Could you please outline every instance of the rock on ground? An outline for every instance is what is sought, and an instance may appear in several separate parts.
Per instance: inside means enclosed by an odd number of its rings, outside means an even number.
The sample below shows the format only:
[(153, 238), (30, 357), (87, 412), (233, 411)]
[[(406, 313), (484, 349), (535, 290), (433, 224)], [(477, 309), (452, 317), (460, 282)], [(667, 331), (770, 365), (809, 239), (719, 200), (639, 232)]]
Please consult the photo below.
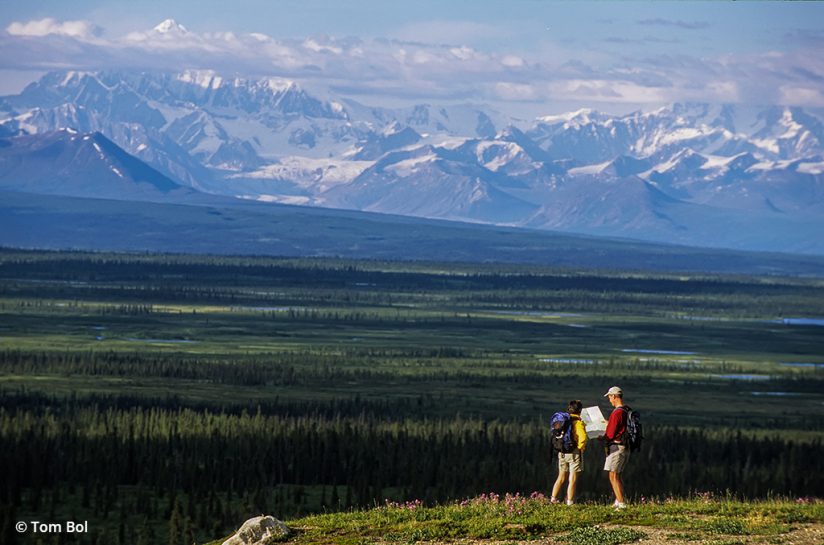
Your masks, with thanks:
[(284, 541), (291, 533), (290, 529), (281, 521), (271, 516), (265, 516), (261, 515), (247, 520), (236, 533), (224, 541), (222, 545), (267, 545)]

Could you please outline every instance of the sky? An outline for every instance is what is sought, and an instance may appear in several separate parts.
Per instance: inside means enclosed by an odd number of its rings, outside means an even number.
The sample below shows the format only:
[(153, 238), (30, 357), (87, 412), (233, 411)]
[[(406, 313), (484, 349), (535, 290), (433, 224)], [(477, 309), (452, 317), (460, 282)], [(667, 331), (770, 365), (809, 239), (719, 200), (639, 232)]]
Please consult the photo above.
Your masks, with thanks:
[[(225, 77), (278, 77), (296, 80), (311, 91), (354, 98), (367, 104), (388, 105), (467, 102), (488, 104), (515, 115), (540, 115), (588, 107), (615, 113), (688, 101), (764, 105), (777, 104), (824, 108), (824, 2), (554, 2), (545, 0), (355, 1), (284, 0), (213, 1), (29, 0), (23, 2), (0, 0), (0, 94), (15, 93), (47, 70), (68, 69), (213, 70)], [(172, 18), (178, 26), (168, 23), (155, 31), (157, 24)]]

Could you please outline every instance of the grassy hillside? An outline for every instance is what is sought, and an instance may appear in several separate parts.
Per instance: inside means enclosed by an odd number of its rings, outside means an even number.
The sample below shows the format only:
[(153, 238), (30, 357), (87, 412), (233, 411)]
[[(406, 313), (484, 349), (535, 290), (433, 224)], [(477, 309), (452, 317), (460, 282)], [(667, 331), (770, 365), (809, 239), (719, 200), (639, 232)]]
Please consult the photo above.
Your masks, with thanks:
[[(493, 494), (445, 505), (425, 507), (416, 502), (401, 504), (392, 503), (371, 509), (319, 515), (285, 521), (296, 533), (287, 541), (297, 544), (338, 544), (442, 542), (509, 543), (536, 541), (577, 545), (613, 545), (632, 542), (649, 543), (708, 543), (728, 545), (747, 543), (773, 543), (820, 544), (824, 538), (824, 502), (801, 498), (746, 502), (733, 499), (714, 499), (707, 496), (681, 500), (655, 500), (629, 506), (626, 510), (619, 511), (602, 504), (582, 504), (571, 507), (550, 504), (545, 496), (536, 494), (526, 497), (515, 495), (498, 496)], [(208, 545), (219, 545), (223, 540), (217, 540)]]
[(679, 246), (533, 230), (509, 228), (340, 210), (258, 203), (215, 197), (179, 204), (120, 201), (0, 192), (0, 245), (22, 248), (77, 249), (100, 251), (137, 251), (243, 255), (340, 257), (357, 259), (428, 260), (455, 262), (536, 264), (557, 267), (660, 271), (691, 271), (757, 274), (781, 274), (821, 276), (824, 269), (824, 256), (749, 252)]

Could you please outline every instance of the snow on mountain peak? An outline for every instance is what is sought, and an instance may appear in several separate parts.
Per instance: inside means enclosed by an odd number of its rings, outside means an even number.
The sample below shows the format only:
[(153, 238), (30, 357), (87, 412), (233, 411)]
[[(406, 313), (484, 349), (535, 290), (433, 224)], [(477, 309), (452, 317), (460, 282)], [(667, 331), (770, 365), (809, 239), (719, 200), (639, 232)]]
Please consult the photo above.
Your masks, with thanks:
[(285, 92), (291, 90), (299, 90), (299, 86), (294, 81), (282, 78), (272, 77), (265, 80), (265, 86), (270, 90), (275, 93), (280, 93)]
[(392, 173), (400, 177), (406, 177), (415, 173), (421, 165), (428, 163), (430, 164), (438, 160), (437, 155), (430, 147), (426, 153), (422, 153), (386, 166), (384, 170)]
[(507, 141), (499, 141), (483, 141), (478, 144), (476, 150), (476, 156), (479, 163), (484, 165), (489, 170), (495, 172), (505, 165), (514, 160), (520, 155), (526, 155), (522, 147), (516, 143)]
[(786, 131), (778, 138), (786, 139), (790, 139), (795, 137), (805, 128), (794, 119), (792, 112), (788, 107), (783, 112), (780, 122), (782, 126), (786, 127)]
[(267, 90), (276, 95), (284, 93), (288, 91), (300, 91), (299, 85), (291, 80), (275, 77), (271, 77), (258, 80), (248, 80), (241, 78), (225, 78), (212, 69), (191, 69), (184, 71), (177, 75), (176, 79), (181, 82), (196, 85), (205, 89), (210, 89), (214, 90), (219, 89), (222, 85), (227, 84), (237, 88), (241, 87), (246, 88), (254, 88)]
[(162, 34), (186, 34), (189, 32), (186, 27), (178, 23), (174, 19), (170, 18), (163, 21), (152, 29), (155, 31)]
[(78, 81), (87, 76), (92, 76), (96, 75), (92, 72), (82, 71), (67, 71), (62, 81), (58, 86), (63, 87), (77, 80)]
[(223, 81), (221, 76), (218, 76), (214, 70), (186, 70), (177, 76), (178, 81), (194, 84), (204, 88), (205, 89), (218, 89)]
[(567, 174), (571, 176), (594, 175), (599, 174), (606, 170), (612, 163), (612, 161), (607, 161), (605, 162), (577, 167), (572, 168), (568, 170)]
[(662, 174), (673, 170), (679, 167), (692, 170), (704, 167), (708, 161), (706, 157), (690, 148), (686, 148), (677, 152), (668, 160), (650, 169)]
[(580, 125), (587, 124), (601, 117), (600, 113), (592, 109), (586, 108), (575, 111), (561, 114), (544, 116), (537, 118), (538, 122), (546, 124), (557, 124), (561, 123), (573, 125)]
[(384, 136), (391, 136), (400, 132), (404, 129), (399, 122), (396, 120), (384, 127), (381, 133)]
[(797, 172), (807, 174), (816, 175), (820, 175), (824, 173), (824, 162), (803, 162), (798, 164)]

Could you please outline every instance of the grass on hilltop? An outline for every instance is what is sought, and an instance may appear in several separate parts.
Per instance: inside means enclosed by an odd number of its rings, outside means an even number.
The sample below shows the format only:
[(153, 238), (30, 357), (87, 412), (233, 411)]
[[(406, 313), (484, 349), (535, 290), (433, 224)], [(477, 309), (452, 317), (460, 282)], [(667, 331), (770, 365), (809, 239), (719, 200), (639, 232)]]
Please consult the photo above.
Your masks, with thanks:
[[(544, 495), (534, 494), (530, 497), (507, 495), (502, 497), (492, 494), (456, 503), (426, 507), (419, 502), (391, 503), (371, 509), (315, 515), (285, 522), (296, 532), (288, 541), (298, 544), (334, 544), (444, 542), (469, 539), (496, 542), (527, 541), (550, 537), (559, 542), (577, 545), (627, 543), (648, 537), (645, 528), (669, 531), (668, 538), (695, 541), (711, 540), (727, 536), (753, 536), (778, 537), (804, 524), (824, 522), (824, 502), (811, 499), (748, 501), (732, 499), (718, 500), (706, 497), (680, 500), (646, 501), (618, 511), (604, 504), (580, 504), (573, 507), (551, 504)], [(224, 540), (217, 540), (207, 545), (219, 545)]]

